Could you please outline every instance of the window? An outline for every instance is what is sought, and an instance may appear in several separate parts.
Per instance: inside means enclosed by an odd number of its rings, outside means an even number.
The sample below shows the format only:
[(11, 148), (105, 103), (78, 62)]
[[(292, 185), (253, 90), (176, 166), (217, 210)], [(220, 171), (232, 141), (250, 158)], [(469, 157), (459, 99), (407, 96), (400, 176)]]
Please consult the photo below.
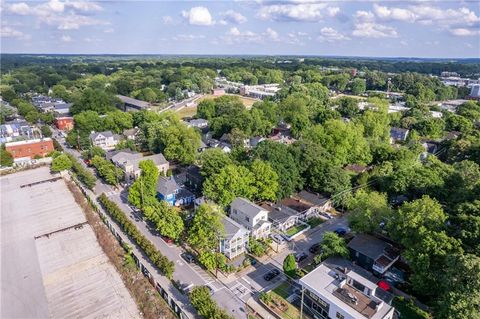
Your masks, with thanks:
[(250, 221), (249, 217), (245, 217), (246, 221), (249, 222)]
[(341, 319), (345, 319), (344, 315), (343, 315), (338, 312), (336, 314), (336, 318)]

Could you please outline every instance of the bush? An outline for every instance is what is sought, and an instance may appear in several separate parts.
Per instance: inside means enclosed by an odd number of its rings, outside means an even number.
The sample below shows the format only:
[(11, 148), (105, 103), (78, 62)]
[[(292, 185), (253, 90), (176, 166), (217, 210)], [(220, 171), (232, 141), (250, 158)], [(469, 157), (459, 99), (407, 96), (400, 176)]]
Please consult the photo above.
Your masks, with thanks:
[(136, 242), (138, 246), (142, 249), (147, 256), (167, 278), (172, 279), (174, 271), (174, 263), (160, 253), (155, 247), (152, 242), (147, 239), (128, 218), (122, 210), (114, 202), (110, 201), (106, 195), (103, 192), (99, 197), (100, 202), (106, 211), (117, 223), (128, 236)]

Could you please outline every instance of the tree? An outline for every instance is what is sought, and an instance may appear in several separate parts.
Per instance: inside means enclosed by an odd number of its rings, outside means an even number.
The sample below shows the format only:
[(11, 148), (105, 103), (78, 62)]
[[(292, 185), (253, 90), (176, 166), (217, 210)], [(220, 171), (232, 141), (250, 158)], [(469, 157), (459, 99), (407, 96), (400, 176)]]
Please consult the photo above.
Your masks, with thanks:
[(259, 200), (268, 200), (272, 201), (276, 199), (279, 187), (279, 179), (277, 173), (273, 169), (270, 164), (264, 161), (258, 159), (253, 161), (250, 169), (254, 177), (254, 182), (253, 186), (255, 189), (254, 199)]
[(158, 169), (155, 164), (152, 160), (144, 160), (139, 163), (139, 167), (141, 170), (141, 174), (139, 178), (135, 181), (129, 189), (129, 194), (128, 198), (130, 203), (137, 207), (143, 207), (148, 200), (153, 198), (153, 201), (156, 201), (155, 197), (156, 195), (156, 186), (158, 179), (159, 173)]
[(254, 196), (256, 190), (254, 185), (255, 177), (249, 169), (243, 166), (231, 164), (221, 169), (219, 173), (209, 177), (206, 179), (203, 185), (203, 192), (205, 196), (225, 207), (229, 205), (236, 197), (244, 197), (250, 199)]
[(117, 185), (122, 177), (122, 173), (121, 169), (116, 167), (113, 163), (99, 156), (94, 156), (91, 161), (92, 164), (96, 169), (99, 175), (109, 184), (113, 185)]
[(323, 239), (320, 245), (321, 245), (322, 259), (326, 259), (330, 257), (335, 256), (346, 258), (349, 256), (349, 251), (345, 242), (345, 240), (333, 232), (324, 232)]
[(301, 178), (299, 168), (288, 146), (278, 143), (270, 141), (264, 141), (257, 146), (253, 151), (253, 158), (260, 159), (268, 162), (279, 177), (279, 188), (277, 194), (277, 198), (281, 199), (290, 196), (296, 189), (300, 189), (303, 185), (303, 182)]
[(296, 272), (297, 265), (295, 260), (295, 256), (292, 254), (288, 254), (290, 255), (287, 255), (283, 262), (283, 270), (286, 275), (291, 277), (295, 276)]
[(78, 114), (84, 111), (90, 110), (96, 112), (100, 114), (104, 114), (115, 109), (115, 105), (113, 97), (109, 96), (105, 91), (89, 88), (85, 88), (82, 92), (80, 96), (77, 101), (76, 100), (70, 109), (72, 114)]
[(217, 248), (219, 240), (225, 233), (224, 227), (221, 221), (222, 215), (213, 207), (207, 204), (203, 204), (198, 207), (190, 228), (188, 232), (188, 238), (187, 240), (190, 245), (199, 251), (211, 251)]
[(388, 204), (388, 200), (386, 194), (373, 191), (371, 193), (361, 189), (356, 192), (349, 204), (350, 215), (348, 215), (348, 219), (353, 230), (359, 233), (372, 233), (379, 228), (381, 222), (385, 222), (391, 213), (391, 210)]
[(233, 163), (229, 156), (220, 149), (218, 148), (210, 148), (201, 153), (200, 158), (201, 173), (203, 177), (208, 177), (218, 173), (222, 168)]
[(52, 132), (49, 126), (45, 125), (44, 124), (41, 128), (41, 132), (44, 138), (45, 137), (50, 137), (52, 136)]
[(312, 190), (330, 195), (335, 195), (334, 201), (339, 204), (346, 204), (348, 198), (350, 194), (348, 191), (351, 187), (351, 178), (348, 172), (340, 167), (334, 166), (325, 160), (319, 160), (312, 165), (308, 174), (308, 184)]
[(58, 171), (68, 170), (72, 168), (72, 163), (70, 159), (67, 155), (63, 154), (62, 154), (53, 159), (51, 166), (51, 170), (54, 172), (60, 172)]
[(182, 218), (174, 208), (169, 206), (166, 202), (162, 201), (161, 200), (160, 205), (161, 208), (159, 212), (160, 218), (156, 225), (161, 235), (175, 240), (179, 238), (182, 233), (184, 229), (184, 224)]
[(3, 143), (0, 148), (0, 166), (5, 167), (10, 167), (12, 166), (14, 161), (12, 156), (9, 152), (5, 150), (5, 146)]
[(338, 102), (339, 104), (337, 111), (343, 116), (349, 118), (350, 118), (354, 117), (360, 113), (360, 110), (358, 106), (358, 100), (354, 98), (345, 97), (337, 100), (334, 102)]
[(195, 308), (198, 312), (198, 314), (204, 318), (227, 319), (233, 319), (223, 309), (219, 308), (217, 304), (212, 299), (210, 295), (210, 290), (205, 286), (195, 286), (189, 294), (190, 301)]
[(366, 80), (364, 79), (357, 78), (353, 80), (351, 86), (352, 94), (355, 95), (360, 95), (364, 93), (365, 93), (366, 87)]

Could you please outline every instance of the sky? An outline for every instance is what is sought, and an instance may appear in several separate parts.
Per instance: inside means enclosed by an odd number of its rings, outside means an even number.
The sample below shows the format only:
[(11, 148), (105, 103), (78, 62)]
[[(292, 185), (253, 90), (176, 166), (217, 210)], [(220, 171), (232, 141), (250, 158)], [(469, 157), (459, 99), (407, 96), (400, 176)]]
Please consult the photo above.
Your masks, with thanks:
[(337, 1), (299, 0), (269, 1), (265, 0), (247, 1), (93, 1), (75, 0), (26, 1), (10, 1), (0, 0), (1, 20), (1, 53), (107, 54), (163, 54), (290, 55), (404, 57), (451, 58), (480, 57), (480, 0), (434, 1), (423, 0), (407, 1)]

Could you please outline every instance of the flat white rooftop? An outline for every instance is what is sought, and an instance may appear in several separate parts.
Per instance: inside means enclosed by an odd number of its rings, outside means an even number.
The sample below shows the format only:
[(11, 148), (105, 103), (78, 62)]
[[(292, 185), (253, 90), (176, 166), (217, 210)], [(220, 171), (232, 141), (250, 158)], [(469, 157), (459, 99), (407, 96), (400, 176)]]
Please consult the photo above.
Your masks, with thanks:
[[(118, 274), (97, 242), (94, 232), (86, 222), (86, 218), (62, 179), (22, 188), (19, 186), (52, 178), (48, 166), (0, 177), (1, 203), (0, 217), (1, 237), (0, 243), (1, 255), (1, 301), (0, 318), (140, 318), (137, 307)], [(83, 226), (76, 229), (70, 227), (79, 224)]]

